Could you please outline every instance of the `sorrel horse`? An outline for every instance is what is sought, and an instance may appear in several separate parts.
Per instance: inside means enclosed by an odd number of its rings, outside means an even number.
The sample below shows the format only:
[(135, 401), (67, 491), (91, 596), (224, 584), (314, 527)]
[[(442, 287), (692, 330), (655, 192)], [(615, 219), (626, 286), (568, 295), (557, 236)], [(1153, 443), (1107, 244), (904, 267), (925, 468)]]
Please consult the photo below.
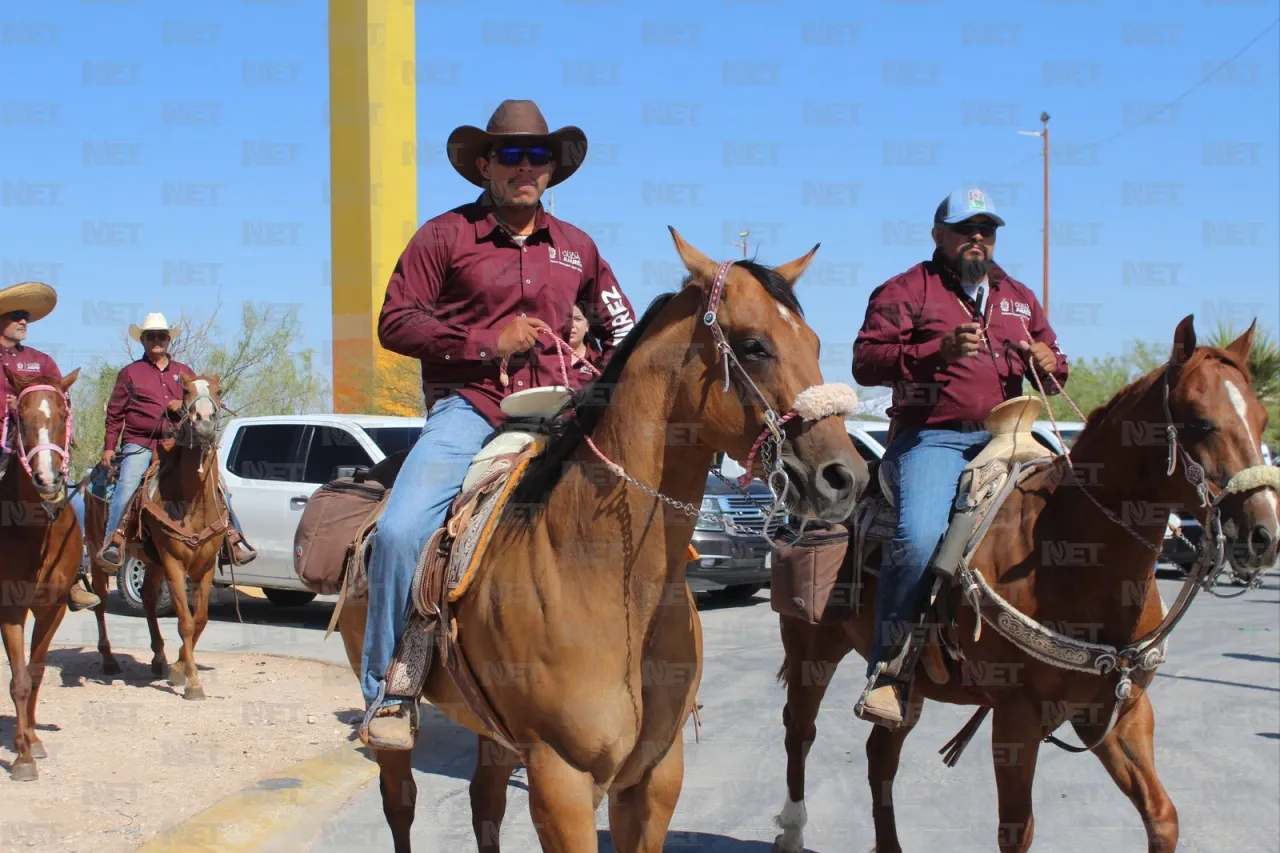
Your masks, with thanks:
[[(467, 592), (451, 612), (477, 681), (521, 755), (496, 746), (439, 662), (430, 669), (423, 696), (449, 717), (482, 736), (482, 754), (470, 788), (478, 849), (496, 852), (508, 777), (519, 761), (527, 766), (531, 814), (543, 849), (571, 853), (598, 850), (594, 811), (607, 793), (613, 845), (621, 853), (660, 850), (683, 783), (682, 728), (692, 710), (701, 675), (700, 628), (685, 578), (686, 553), (715, 451), (750, 460), (761, 436), (771, 436), (778, 483), (793, 513), (826, 519), (845, 519), (866, 482), (867, 472), (829, 402), (853, 407), (851, 387), (820, 388), (819, 339), (806, 323), (792, 289), (818, 249), (774, 269), (743, 261), (718, 265), (670, 230), (689, 275), (680, 291), (658, 297), (612, 357), (605, 370), (574, 403), (576, 410), (520, 479), (507, 507), (538, 508), (529, 518), (506, 513)], [(376, 751), (384, 809), (397, 853), (408, 853), (416, 794), (409, 752)], [(339, 616), (344, 642), (358, 666), (366, 610), (351, 606)]]
[[(47, 376), (16, 376), (5, 366), (5, 376), (16, 399), (10, 428), (8, 403), (4, 400), (4, 444), (10, 451), (0, 467), (0, 628), (11, 671), (10, 694), (16, 710), (15, 754), (9, 776), (18, 782), (38, 779), (36, 760), (48, 755), (38, 735), (35, 710), (50, 645), (65, 613), (68, 594), (77, 574), (83, 551), (81, 530), (68, 501), (67, 481), (73, 428), (69, 390), (79, 375), (79, 368), (59, 381)], [(29, 611), (35, 616), (30, 661), (26, 662), (25, 623)]]
[[(985, 591), (981, 600), (983, 631), (975, 640), (978, 615), (971, 606), (961, 608), (956, 617), (963, 661), (942, 685), (917, 668), (910, 705), (901, 728), (872, 727), (866, 748), (878, 853), (900, 853), (891, 792), (901, 750), (925, 699), (982, 708), (951, 744), (950, 765), (990, 709), (1001, 853), (1028, 851), (1033, 839), (1032, 786), (1040, 744), (1067, 720), (1136, 807), (1146, 828), (1150, 852), (1173, 853), (1178, 839), (1177, 811), (1159, 780), (1154, 764), (1152, 706), (1146, 689), (1163, 657), (1162, 642), (1210, 571), (1221, 570), (1215, 541), (1238, 571), (1255, 574), (1274, 563), (1280, 536), (1277, 505), (1280, 470), (1263, 467), (1258, 445), (1268, 414), (1251, 390), (1246, 360), (1254, 339), (1254, 326), (1225, 349), (1197, 345), (1192, 315), (1177, 325), (1170, 361), (1128, 385), (1090, 414), (1072, 449), (1019, 482), (996, 512), (991, 530), (967, 562), (974, 588), (994, 590), (1008, 606), (1000, 608)], [(865, 659), (870, 651), (877, 580), (863, 573), (860, 614), (842, 624), (816, 626), (791, 618), (780, 618), (785, 657), (779, 676), (786, 685), (787, 802), (777, 820), (784, 831), (775, 841), (775, 852), (794, 853), (803, 849), (805, 759), (815, 739), (818, 708), (838, 663), (853, 649)], [(1170, 510), (1186, 507), (1202, 516), (1210, 551), (1171, 609), (1163, 607), (1153, 572)], [(1044, 543), (1091, 543), (1092, 565), (1046, 565)], [(1059, 643), (1097, 667), (1053, 664), (1043, 655)], [(1045, 625), (1087, 633), (1091, 644), (1071, 643)]]
[[(194, 649), (208, 621), (208, 609), (216, 561), (229, 523), (218, 499), (217, 425), (221, 402), (219, 376), (185, 376), (182, 408), (169, 436), (161, 440), (141, 489), (141, 538), (127, 541), (123, 558), (138, 557), (146, 566), (142, 595), (153, 649), (152, 672), (158, 677), (168, 675), (171, 686), (185, 687), (183, 698), (201, 701), (205, 696), (194, 660)], [(115, 568), (97, 561), (97, 552), (104, 540), (107, 504), (86, 491), (86, 531), (93, 546), (90, 550), (94, 591), (103, 602), (95, 607), (104, 674), (121, 671), (110, 647), (105, 621), (108, 580)], [(182, 641), (177, 667), (169, 668), (157, 614), (157, 601), (161, 582), (168, 584)], [(147, 493), (147, 483), (154, 472), (156, 487), (154, 496)], [(193, 584), (193, 597), (188, 602), (187, 581)], [(137, 516), (128, 526), (136, 530)]]

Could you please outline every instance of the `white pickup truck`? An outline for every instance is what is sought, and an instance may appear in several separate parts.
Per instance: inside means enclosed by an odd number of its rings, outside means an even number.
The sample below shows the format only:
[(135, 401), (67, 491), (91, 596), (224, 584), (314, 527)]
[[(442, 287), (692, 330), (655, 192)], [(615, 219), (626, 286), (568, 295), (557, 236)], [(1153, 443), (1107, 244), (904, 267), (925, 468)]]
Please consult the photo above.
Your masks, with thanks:
[[(256, 560), (234, 571), (237, 586), (260, 587), (270, 601), (279, 606), (300, 606), (316, 597), (299, 582), (293, 564), (293, 536), (308, 499), (320, 486), (334, 478), (351, 475), (357, 467), (369, 467), (399, 451), (408, 449), (420, 434), (425, 418), (344, 414), (311, 414), (294, 416), (237, 417), (228, 422), (219, 443), (219, 469), (248, 542), (259, 552)], [(219, 565), (215, 578), (216, 586), (230, 586), (232, 579), (230, 566)]]

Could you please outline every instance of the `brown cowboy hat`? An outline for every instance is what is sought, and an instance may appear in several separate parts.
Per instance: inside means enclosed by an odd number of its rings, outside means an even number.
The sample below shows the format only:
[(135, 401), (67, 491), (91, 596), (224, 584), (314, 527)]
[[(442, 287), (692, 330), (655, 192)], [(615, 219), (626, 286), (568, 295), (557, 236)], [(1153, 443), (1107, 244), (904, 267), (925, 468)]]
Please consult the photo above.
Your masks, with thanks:
[(41, 282), (28, 281), (11, 286), (0, 291), (0, 315), (22, 310), (29, 312), (28, 322), (36, 322), (54, 311), (57, 301), (56, 291), (50, 286)]
[(456, 171), (475, 186), (483, 186), (483, 179), (476, 163), (477, 158), (486, 154), (492, 146), (511, 142), (526, 143), (540, 142), (550, 147), (555, 165), (548, 186), (555, 186), (570, 177), (580, 166), (585, 158), (587, 147), (587, 140), (584, 132), (576, 126), (564, 126), (551, 133), (539, 108), (534, 101), (507, 99), (500, 103), (489, 120), (486, 130), (470, 125), (459, 126), (449, 136), (447, 146), (451, 161)]

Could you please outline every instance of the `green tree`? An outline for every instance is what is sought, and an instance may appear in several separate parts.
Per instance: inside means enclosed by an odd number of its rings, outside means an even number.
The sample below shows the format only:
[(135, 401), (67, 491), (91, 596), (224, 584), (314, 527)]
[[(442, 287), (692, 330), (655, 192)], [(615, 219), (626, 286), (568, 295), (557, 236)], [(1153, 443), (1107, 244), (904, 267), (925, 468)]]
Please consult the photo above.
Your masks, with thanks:
[[(219, 374), (224, 404), (241, 416), (299, 414), (329, 408), (329, 381), (317, 370), (315, 351), (298, 348), (303, 334), (296, 307), (273, 305), (259, 307), (247, 302), (242, 307), (238, 332), (232, 339), (224, 338), (218, 320), (221, 304), (208, 315), (185, 313), (172, 322), (180, 329), (171, 349), (172, 358), (188, 365), (199, 374)], [(118, 356), (98, 359), (83, 371), (72, 389), (76, 438), (72, 458), (77, 478), (90, 468), (101, 455), (104, 440), (106, 407), (119, 370), (141, 355), (140, 345), (122, 332)]]
[[(1121, 354), (1071, 359), (1068, 380), (1065, 387), (1066, 398), (1061, 393), (1049, 397), (1051, 411), (1056, 420), (1074, 421), (1080, 418), (1067, 400), (1068, 396), (1086, 417), (1096, 408), (1109, 400), (1128, 383), (1163, 364), (1168, 359), (1168, 347), (1144, 341), (1135, 341), (1129, 349)], [(1026, 393), (1039, 394), (1028, 382)]]

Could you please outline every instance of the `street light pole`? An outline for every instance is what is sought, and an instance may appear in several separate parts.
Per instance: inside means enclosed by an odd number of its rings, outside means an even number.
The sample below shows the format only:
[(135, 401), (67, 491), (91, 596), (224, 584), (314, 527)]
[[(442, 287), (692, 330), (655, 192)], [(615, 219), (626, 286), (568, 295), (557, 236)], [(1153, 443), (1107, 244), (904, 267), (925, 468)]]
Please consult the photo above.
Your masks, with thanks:
[(743, 258), (746, 259), (747, 255), (748, 244), (746, 239), (750, 233), (746, 230), (740, 231), (738, 236), (741, 238), (741, 242), (734, 242), (733, 245), (742, 247), (743, 252)]
[(1042, 123), (1042, 132), (1018, 131), (1020, 135), (1035, 136), (1042, 138), (1043, 176), (1043, 234), (1042, 257), (1043, 266), (1042, 275), (1042, 305), (1047, 321), (1049, 314), (1049, 254), (1050, 232), (1049, 195), (1049, 135), (1048, 122), (1050, 118), (1048, 113), (1042, 111), (1039, 117)]

